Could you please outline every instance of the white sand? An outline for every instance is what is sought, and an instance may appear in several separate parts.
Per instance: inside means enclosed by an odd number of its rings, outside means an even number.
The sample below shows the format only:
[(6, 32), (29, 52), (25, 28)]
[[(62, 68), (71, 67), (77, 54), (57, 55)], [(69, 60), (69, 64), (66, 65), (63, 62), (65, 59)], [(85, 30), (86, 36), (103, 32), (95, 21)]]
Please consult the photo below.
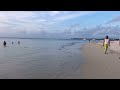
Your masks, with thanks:
[(115, 42), (111, 42), (111, 44), (110, 49), (115, 51), (119, 53), (120, 53), (120, 50), (119, 41), (113, 41)]
[(104, 48), (102, 47), (102, 43), (94, 44), (95, 43), (90, 43), (86, 44), (83, 48), (83, 53), (86, 60), (86, 63), (81, 66), (82, 72), (82, 78), (87, 79), (120, 79), (120, 58), (119, 60), (120, 54), (113, 52), (115, 51), (120, 52), (120, 47), (118, 42), (117, 41), (113, 41), (112, 43), (111, 41), (111, 45), (108, 50), (107, 54), (104, 54)]

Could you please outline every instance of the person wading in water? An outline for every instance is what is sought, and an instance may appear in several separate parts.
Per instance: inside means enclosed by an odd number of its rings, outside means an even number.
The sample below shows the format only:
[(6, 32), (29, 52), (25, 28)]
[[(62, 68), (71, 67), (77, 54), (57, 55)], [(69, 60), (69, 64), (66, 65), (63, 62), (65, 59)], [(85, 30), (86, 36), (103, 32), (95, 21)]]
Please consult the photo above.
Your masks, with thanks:
[(6, 41), (4, 41), (3, 44), (4, 47), (6, 47)]

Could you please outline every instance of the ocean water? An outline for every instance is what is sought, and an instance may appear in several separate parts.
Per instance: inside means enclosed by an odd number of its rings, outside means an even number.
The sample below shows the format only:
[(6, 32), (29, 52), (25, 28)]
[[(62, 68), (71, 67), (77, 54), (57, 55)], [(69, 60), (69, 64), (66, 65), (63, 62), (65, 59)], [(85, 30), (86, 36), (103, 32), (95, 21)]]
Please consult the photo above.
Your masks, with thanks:
[[(55, 79), (63, 78), (71, 77), (69, 78), (75, 77), (75, 73), (79, 68), (80, 70), (80, 65), (85, 62), (84, 61), (83, 58), (81, 54), (81, 46), (88, 41), (74, 40), (59, 40), (45, 39), (2, 39), (4, 38), (0, 39), (0, 78), (5, 79)], [(7, 42), (7, 47), (3, 47), (2, 43), (3, 43), (4, 40)], [(17, 44), (18, 41), (22, 42), (19, 44)], [(14, 42), (14, 44), (11, 43)]]

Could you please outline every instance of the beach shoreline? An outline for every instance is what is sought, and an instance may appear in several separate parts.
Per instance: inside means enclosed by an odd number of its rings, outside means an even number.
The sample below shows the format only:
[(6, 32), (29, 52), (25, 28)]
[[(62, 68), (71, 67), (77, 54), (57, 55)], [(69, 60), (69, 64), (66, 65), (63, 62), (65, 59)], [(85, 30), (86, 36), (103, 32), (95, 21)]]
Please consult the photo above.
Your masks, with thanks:
[[(102, 46), (102, 42), (96, 43), (89, 43), (85, 44), (82, 48), (83, 56), (85, 59), (85, 63), (81, 65), (81, 78), (86, 79), (119, 79), (120, 77), (120, 69), (119, 71), (120, 65), (120, 61), (119, 56), (120, 58), (119, 50), (120, 50), (119, 48), (118, 41), (113, 41), (112, 40), (111, 45), (108, 50), (107, 54), (104, 54), (104, 47)], [(116, 48), (117, 46), (117, 50)]]

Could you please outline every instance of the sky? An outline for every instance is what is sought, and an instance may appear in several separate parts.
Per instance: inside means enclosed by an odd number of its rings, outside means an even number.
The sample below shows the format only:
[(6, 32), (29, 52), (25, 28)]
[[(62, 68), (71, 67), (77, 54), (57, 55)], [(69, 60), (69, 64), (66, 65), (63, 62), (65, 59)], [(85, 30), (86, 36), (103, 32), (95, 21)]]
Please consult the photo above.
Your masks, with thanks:
[(91, 37), (95, 37), (97, 38), (101, 37), (105, 37), (105, 35), (110, 35), (108, 36), (113, 37), (120, 38), (120, 11), (0, 11), (0, 37), (14, 37), (41, 38), (72, 38)]

